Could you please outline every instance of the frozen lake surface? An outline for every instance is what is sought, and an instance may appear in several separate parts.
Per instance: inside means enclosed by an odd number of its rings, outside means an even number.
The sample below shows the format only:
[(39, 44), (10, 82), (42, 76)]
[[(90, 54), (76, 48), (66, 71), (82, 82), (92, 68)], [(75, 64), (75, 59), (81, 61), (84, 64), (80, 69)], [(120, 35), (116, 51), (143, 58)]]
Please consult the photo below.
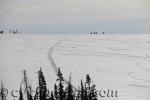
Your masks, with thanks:
[[(0, 35), (0, 80), (3, 80), (5, 87), (9, 89), (9, 91), (13, 89), (19, 89), (19, 86), (22, 80), (22, 70), (26, 69), (34, 89), (38, 83), (37, 76), (37, 72), (41, 66), (42, 67), (48, 86), (48, 88), (52, 89), (56, 79), (57, 78), (47, 57), (49, 51), (51, 47), (59, 41), (59, 43), (53, 49), (52, 56), (57, 66), (61, 68), (63, 74), (66, 79), (69, 79), (69, 74), (72, 73), (72, 82), (77, 88), (80, 84), (80, 80), (85, 78), (85, 74), (89, 73), (93, 81), (96, 84), (97, 90), (104, 89), (113, 89), (119, 91), (118, 98), (100, 98), (100, 100), (150, 100), (150, 34), (107, 34), (103, 35), (77, 34), (24, 34), (12, 35), (6, 34), (8, 35)], [(12, 99), (10, 92), (8, 93), (8, 98)]]

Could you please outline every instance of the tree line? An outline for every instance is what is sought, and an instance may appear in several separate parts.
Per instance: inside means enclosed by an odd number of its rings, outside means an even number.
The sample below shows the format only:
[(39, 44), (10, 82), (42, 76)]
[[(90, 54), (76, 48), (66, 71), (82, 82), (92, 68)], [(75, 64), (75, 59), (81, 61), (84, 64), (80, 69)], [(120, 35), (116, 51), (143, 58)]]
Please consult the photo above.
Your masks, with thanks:
[[(33, 90), (31, 85), (27, 76), (27, 73), (25, 69), (23, 72), (23, 80), (20, 85), (19, 96), (18, 100), (98, 100), (97, 97), (98, 95), (96, 91), (96, 85), (94, 85), (91, 79), (89, 74), (86, 75), (86, 79), (84, 83), (82, 79), (81, 78), (80, 86), (77, 88), (74, 87), (71, 82), (71, 75), (69, 79), (69, 80), (66, 85), (63, 78), (63, 75), (59, 67), (57, 75), (58, 77), (54, 85), (53, 90), (49, 90), (47, 87), (47, 83), (43, 72), (41, 68), (40, 69), (38, 72), (38, 86), (37, 86), (35, 91), (33, 95)], [(1, 100), (6, 100), (6, 97), (2, 96), (1, 95)]]

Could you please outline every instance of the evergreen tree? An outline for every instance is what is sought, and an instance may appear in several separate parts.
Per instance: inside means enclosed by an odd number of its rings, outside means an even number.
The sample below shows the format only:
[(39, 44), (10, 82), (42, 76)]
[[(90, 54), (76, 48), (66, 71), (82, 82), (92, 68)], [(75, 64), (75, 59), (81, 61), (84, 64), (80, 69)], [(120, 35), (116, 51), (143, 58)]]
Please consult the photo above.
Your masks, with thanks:
[(64, 100), (65, 96), (65, 93), (63, 87), (64, 89), (63, 82), (64, 81), (63, 78), (62, 74), (59, 67), (58, 69), (58, 73), (57, 74), (58, 78), (57, 81), (59, 82), (58, 86), (58, 90), (59, 100)]
[(90, 87), (91, 79), (88, 73), (86, 76), (86, 82), (88, 86), (89, 89)]
[(81, 81), (81, 98), (80, 96), (81, 100), (84, 100), (84, 95), (85, 97), (84, 92), (85, 92), (82, 80)]
[(86, 82), (87, 86), (86, 84), (87, 87), (86, 88), (88, 100), (91, 100), (92, 99), (91, 92), (91, 86), (90, 88), (91, 83), (91, 79), (88, 73), (86, 76)]
[(64, 88), (63, 84), (61, 80), (59, 80), (59, 93), (58, 91), (59, 95), (59, 100), (64, 100), (65, 96), (65, 93), (63, 89)]
[(67, 95), (66, 99), (69, 100), (74, 100), (73, 90), (71, 82), (71, 75), (70, 77), (67, 88)]
[(90, 100), (88, 98), (88, 94), (86, 85), (85, 84), (84, 96), (84, 100)]
[(89, 75), (88, 73), (86, 76), (86, 83), (84, 83), (88, 85), (84, 85), (88, 87), (86, 87), (87, 95), (87, 99), (90, 100), (97, 100), (97, 95), (95, 87), (97, 87), (93, 84), (91, 84), (91, 79)]
[(60, 68), (58, 68), (58, 72), (57, 73), (58, 79), (57, 80), (65, 81), (64, 80), (62, 75), (62, 71), (61, 73)]
[(47, 90), (45, 78), (43, 74), (41, 67), (39, 73), (38, 71), (39, 81), (39, 88), (40, 96), (40, 100), (46, 100), (47, 94)]
[(23, 72), (24, 77), (23, 78), (24, 87), (27, 95), (27, 99), (29, 100), (33, 100), (32, 96), (31, 85), (31, 83), (30, 85), (28, 79), (27, 74), (25, 69)]
[(55, 100), (58, 100), (58, 94), (57, 85), (55, 83), (54, 88), (54, 96)]
[(19, 100), (25, 100), (23, 99), (23, 95), (22, 90), (20, 85), (19, 96)]

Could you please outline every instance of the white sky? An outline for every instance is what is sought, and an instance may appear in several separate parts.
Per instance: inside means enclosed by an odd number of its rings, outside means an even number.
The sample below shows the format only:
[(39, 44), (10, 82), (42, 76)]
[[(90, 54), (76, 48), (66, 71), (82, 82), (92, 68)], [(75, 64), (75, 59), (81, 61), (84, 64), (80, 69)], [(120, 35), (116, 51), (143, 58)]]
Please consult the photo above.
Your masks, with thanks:
[(14, 29), (18, 28), (17, 29), (23, 32), (38, 33), (88, 33), (92, 31), (104, 32), (103, 31), (110, 33), (112, 32), (117, 33), (150, 33), (150, 0), (0, 0), (0, 28), (5, 30), (9, 30), (10, 28)]

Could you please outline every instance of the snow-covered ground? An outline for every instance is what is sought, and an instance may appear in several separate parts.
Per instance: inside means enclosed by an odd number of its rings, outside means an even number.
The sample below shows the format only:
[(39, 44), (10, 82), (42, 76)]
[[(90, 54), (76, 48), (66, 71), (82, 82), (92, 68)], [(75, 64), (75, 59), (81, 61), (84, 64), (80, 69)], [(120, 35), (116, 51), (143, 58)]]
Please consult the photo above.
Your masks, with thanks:
[(72, 73), (72, 82), (77, 88), (80, 84), (80, 80), (85, 78), (85, 74), (89, 73), (93, 81), (96, 85), (98, 90), (104, 89), (102, 90), (111, 89), (118, 90), (118, 98), (100, 98), (100, 100), (150, 100), (150, 34), (107, 34), (103, 35), (77, 34), (32, 34), (4, 35), (0, 35), (0, 80), (3, 80), (4, 86), (9, 89), (8, 98), (12, 99), (11, 94), (11, 89), (18, 89), (22, 79), (22, 70), (26, 69), (34, 89), (38, 83), (37, 76), (37, 72), (41, 66), (47, 80), (48, 88), (52, 89), (54, 83), (57, 77), (54, 72), (47, 56), (51, 47), (55, 45), (53, 49), (52, 56), (57, 66), (61, 68), (63, 74), (66, 79), (69, 79), (69, 74)]

